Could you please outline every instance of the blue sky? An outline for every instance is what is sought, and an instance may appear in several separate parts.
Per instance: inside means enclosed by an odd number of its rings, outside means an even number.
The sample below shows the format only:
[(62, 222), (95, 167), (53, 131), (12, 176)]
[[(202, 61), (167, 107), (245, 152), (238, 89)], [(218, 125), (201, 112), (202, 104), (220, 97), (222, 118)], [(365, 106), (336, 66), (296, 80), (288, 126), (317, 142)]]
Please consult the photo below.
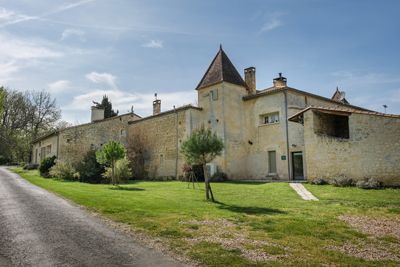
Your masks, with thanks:
[(350, 103), (383, 112), (383, 103), (388, 106), (388, 113), (400, 114), (400, 1), (341, 1), (337, 0), (281, 1), (268, 0), (252, 1), (195, 1), (173, 0), (166, 1), (96, 0), (33, 0), (0, 1), (0, 84), (16, 90), (48, 90), (55, 96), (62, 111), (63, 119), (73, 123), (89, 122), (91, 101), (100, 101), (103, 94), (109, 95), (115, 108), (125, 114), (133, 104), (136, 113), (145, 116), (151, 113), (153, 96), (156, 91), (162, 100), (162, 110), (189, 103), (196, 104), (196, 93), (194, 89), (222, 43), (224, 49), (241, 74), (244, 68), (254, 65), (257, 69), (257, 89), (268, 88), (279, 71), (288, 78), (288, 85), (330, 98), (337, 85), (346, 92), (346, 97)]

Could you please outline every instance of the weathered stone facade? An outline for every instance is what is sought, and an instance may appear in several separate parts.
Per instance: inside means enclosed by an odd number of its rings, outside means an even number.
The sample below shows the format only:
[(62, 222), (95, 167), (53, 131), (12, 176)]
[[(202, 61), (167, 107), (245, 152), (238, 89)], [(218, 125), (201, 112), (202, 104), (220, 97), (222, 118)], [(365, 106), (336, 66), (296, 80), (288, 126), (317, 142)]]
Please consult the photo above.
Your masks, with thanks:
[(307, 179), (312, 180), (318, 178), (323, 178), (328, 179), (333, 177), (346, 176), (356, 180), (362, 180), (366, 178), (374, 178), (383, 182), (388, 185), (393, 185), (400, 186), (400, 117), (396, 117), (363, 113), (352, 113), (344, 116), (348, 116), (349, 134), (349, 138), (342, 138), (334, 137), (324, 134), (317, 130), (319, 128), (318, 115), (318, 111), (310, 109), (304, 113), (304, 137), (306, 157), (306, 167)]
[[(85, 152), (92, 147), (98, 147), (110, 140), (120, 141), (126, 146), (138, 178), (147, 178), (171, 176), (177, 178), (182, 174), (182, 168), (185, 162), (180, 150), (182, 142), (197, 128), (203, 125), (212, 129), (223, 141), (225, 146), (222, 155), (216, 158), (212, 164), (225, 173), (233, 180), (280, 180), (330, 178), (339, 175), (346, 175), (355, 179), (361, 179), (373, 176), (382, 179), (389, 184), (397, 184), (400, 180), (400, 128), (399, 124), (400, 116), (371, 112), (363, 108), (350, 105), (344, 97), (344, 93), (337, 89), (332, 99), (316, 95), (287, 86), (287, 79), (281, 75), (273, 80), (273, 86), (263, 90), (255, 90), (255, 68), (246, 68), (244, 81), (221, 48), (196, 88), (198, 95), (198, 107), (188, 105), (161, 113), (161, 100), (156, 99), (153, 104), (153, 115), (141, 119), (133, 114), (69, 128), (59, 132), (57, 154), (60, 160), (79, 161)], [(311, 108), (326, 109), (324, 114), (316, 114)], [(49, 136), (43, 143), (54, 142), (54, 136)], [(337, 112), (347, 117), (337, 117)]]
[[(71, 127), (54, 132), (48, 137), (43, 137), (35, 141), (33, 145), (33, 162), (40, 163), (40, 159), (45, 158), (41, 155), (40, 150), (44, 147), (51, 145), (51, 154), (46, 154), (46, 157), (49, 156), (55, 155), (58, 160), (74, 163), (80, 161), (89, 149), (95, 149), (99, 148), (104, 144), (111, 140), (118, 141), (125, 145), (127, 144), (127, 130), (128, 122), (136, 120), (140, 118), (139, 116), (133, 113), (126, 114), (89, 123)], [(39, 150), (39, 154), (36, 161), (36, 151)]]
[[(128, 139), (128, 148), (131, 158), (138, 156), (143, 158), (143, 165), (144, 171), (143, 175), (147, 177), (177, 177), (182, 174), (182, 167), (184, 163), (184, 159), (180, 151), (181, 144), (190, 134), (193, 128), (193, 118), (198, 115), (200, 109), (192, 106), (186, 106), (174, 110), (158, 114), (151, 117), (145, 118), (135, 121), (129, 122)], [(143, 166), (137, 166), (139, 169)], [(139, 153), (142, 155), (134, 155)]]

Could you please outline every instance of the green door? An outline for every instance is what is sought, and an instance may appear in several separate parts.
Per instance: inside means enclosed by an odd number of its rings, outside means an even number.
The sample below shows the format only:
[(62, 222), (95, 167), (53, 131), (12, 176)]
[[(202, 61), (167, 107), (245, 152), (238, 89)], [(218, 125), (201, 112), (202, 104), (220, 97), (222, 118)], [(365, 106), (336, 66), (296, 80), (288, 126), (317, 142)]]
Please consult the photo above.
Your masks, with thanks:
[(302, 152), (292, 152), (292, 160), (293, 178), (295, 180), (302, 180), (304, 179), (303, 164), (303, 157)]

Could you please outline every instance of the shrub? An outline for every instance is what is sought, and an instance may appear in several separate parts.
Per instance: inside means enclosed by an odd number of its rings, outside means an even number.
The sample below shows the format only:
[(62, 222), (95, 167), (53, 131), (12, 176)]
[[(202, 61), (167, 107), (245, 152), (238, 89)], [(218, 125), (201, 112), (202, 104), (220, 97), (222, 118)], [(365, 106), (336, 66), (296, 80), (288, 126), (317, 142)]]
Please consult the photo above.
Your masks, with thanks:
[(42, 160), (40, 164), (39, 169), (40, 175), (44, 177), (48, 177), (49, 176), (49, 172), (50, 168), (54, 166), (55, 164), (56, 157), (54, 156), (50, 157), (47, 157)]
[(344, 176), (339, 176), (334, 178), (331, 180), (331, 184), (338, 187), (342, 187), (353, 186), (354, 184), (353, 180), (350, 178), (343, 175)]
[[(124, 158), (116, 161), (115, 166), (115, 170), (114, 174), (116, 181), (121, 181), (125, 182), (130, 178), (132, 177), (132, 173), (130, 168), (128, 159)], [(111, 180), (112, 178), (112, 169), (111, 167), (107, 167), (105, 172), (103, 176), (108, 179)]]
[(213, 182), (223, 182), (227, 180), (228, 180), (228, 178), (227, 174), (221, 171), (218, 171), (212, 175), (210, 179)]
[(382, 183), (376, 179), (374, 178), (368, 178), (370, 179), (365, 179), (356, 183), (356, 186), (363, 189), (380, 189), (382, 187)]
[(38, 169), (39, 165), (40, 164), (28, 163), (30, 164), (26, 164), (23, 168), (25, 170), (33, 170)]
[(102, 175), (105, 171), (105, 170), (104, 166), (98, 163), (96, 159), (96, 150), (89, 150), (84, 157), (82, 161), (77, 164), (76, 169), (79, 172), (80, 176), (80, 181), (82, 182), (93, 183), (100, 183), (105, 182), (105, 180)]
[(77, 173), (74, 167), (69, 163), (62, 162), (58, 162), (52, 167), (51, 167), (49, 172), (50, 176), (56, 178), (64, 180), (78, 180), (79, 178), (79, 173)]
[(26, 162), (20, 162), (19, 164), (19, 168), (20, 167), (24, 169), (27, 164)]
[(9, 163), (10, 161), (10, 159), (2, 155), (0, 155), (0, 165), (5, 165)]
[(322, 178), (317, 178), (313, 180), (312, 179), (311, 183), (317, 185), (324, 185), (329, 183), (324, 179)]

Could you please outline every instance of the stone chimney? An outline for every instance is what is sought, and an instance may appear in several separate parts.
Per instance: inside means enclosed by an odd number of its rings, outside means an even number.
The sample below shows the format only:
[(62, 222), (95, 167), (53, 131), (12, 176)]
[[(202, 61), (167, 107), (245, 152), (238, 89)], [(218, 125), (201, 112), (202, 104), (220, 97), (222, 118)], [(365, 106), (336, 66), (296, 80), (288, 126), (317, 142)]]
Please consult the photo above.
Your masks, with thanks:
[(155, 93), (155, 100), (153, 102), (153, 115), (159, 114), (161, 111), (161, 100), (157, 99), (157, 93)]
[(256, 71), (255, 67), (249, 67), (244, 70), (245, 80), (245, 82), (247, 85), (249, 92), (249, 94), (256, 94)]
[(99, 121), (104, 119), (104, 111), (106, 111), (102, 108), (97, 108), (96, 106), (92, 106), (91, 109), (91, 122)]
[(281, 73), (279, 73), (279, 77), (273, 79), (273, 84), (275, 88), (282, 88), (287, 86), (287, 79), (281, 75), (283, 74)]

